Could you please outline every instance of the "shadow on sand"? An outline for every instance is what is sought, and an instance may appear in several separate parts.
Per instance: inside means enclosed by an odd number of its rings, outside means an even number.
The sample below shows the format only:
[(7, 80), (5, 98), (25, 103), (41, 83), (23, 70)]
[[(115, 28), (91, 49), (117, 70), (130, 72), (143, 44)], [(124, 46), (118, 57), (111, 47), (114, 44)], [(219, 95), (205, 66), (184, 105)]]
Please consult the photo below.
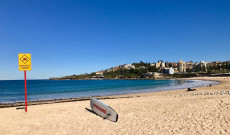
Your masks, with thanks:
[(25, 107), (18, 107), (16, 108), (17, 110), (21, 109), (25, 109)]
[(88, 112), (93, 113), (93, 114), (102, 118), (105, 120), (106, 119), (96, 113), (92, 110), (87, 108), (85, 108)]
[(85, 107), (86, 110), (98, 116), (100, 116), (93, 111), (93, 110), (86, 108)]

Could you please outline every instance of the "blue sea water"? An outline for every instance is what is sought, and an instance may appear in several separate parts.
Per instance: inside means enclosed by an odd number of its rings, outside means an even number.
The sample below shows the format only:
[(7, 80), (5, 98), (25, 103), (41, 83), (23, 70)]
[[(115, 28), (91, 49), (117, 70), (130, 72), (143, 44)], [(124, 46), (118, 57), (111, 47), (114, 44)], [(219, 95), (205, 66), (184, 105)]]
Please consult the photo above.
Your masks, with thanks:
[[(69, 98), (90, 97), (94, 96), (113, 95), (127, 94), (136, 93), (140, 93), (151, 92), (169, 90), (181, 89), (191, 87), (189, 88), (204, 86), (211, 84), (214, 85), (219, 83), (212, 81), (188, 80), (27, 80), (27, 86), (28, 100), (32, 101), (33, 100), (61, 99)], [(24, 80), (5, 80), (0, 82), (0, 103), (6, 103), (19, 102), (24, 101)]]

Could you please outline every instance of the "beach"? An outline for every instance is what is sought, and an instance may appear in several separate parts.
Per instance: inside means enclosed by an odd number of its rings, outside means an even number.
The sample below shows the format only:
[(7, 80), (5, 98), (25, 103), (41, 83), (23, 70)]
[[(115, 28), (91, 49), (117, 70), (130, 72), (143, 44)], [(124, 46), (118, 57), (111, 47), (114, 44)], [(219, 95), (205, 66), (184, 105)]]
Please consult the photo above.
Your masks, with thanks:
[(230, 95), (226, 94), (209, 94), (224, 91), (230, 91), (230, 77), (198, 77), (188, 79), (219, 81), (220, 84), (209, 87), (205, 87), (195, 88), (196, 91), (177, 90), (157, 92), (124, 95), (112, 96), (104, 96), (102, 100), (110, 106), (118, 113), (119, 117), (118, 122), (115, 123), (100, 117), (87, 110), (86, 108), (90, 109), (90, 100), (45, 104), (28, 106), (28, 110), (27, 114), (23, 109), (15, 109), (18, 107), (0, 108), (0, 134), (18, 134), (16, 135), (25, 134), (53, 134), (59, 135), (68, 134), (94, 134), (99, 135), (104, 134), (108, 135), (112, 134), (117, 135), (130, 134), (134, 134), (138, 135), (143, 134), (189, 134), (204, 134), (208, 135), (215, 134), (230, 134)]

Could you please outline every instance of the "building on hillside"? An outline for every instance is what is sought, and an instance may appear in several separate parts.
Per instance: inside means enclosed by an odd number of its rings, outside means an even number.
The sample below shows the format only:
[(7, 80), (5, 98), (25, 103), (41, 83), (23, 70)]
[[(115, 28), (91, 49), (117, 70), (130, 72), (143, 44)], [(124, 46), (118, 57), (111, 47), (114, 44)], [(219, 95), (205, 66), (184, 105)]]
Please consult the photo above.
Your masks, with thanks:
[(178, 63), (174, 62), (173, 62), (169, 64), (172, 66), (170, 67), (177, 68), (178, 68)]
[(202, 61), (200, 61), (200, 63), (198, 65), (200, 71), (207, 71), (207, 66), (208, 62)]
[(116, 66), (118, 67), (115, 67), (111, 70), (114, 72), (118, 70), (119, 68), (120, 70), (120, 66)]
[(155, 63), (155, 65), (156, 69), (160, 68), (160, 63)]
[(199, 63), (197, 62), (196, 61), (193, 65), (193, 67), (192, 71), (194, 72), (198, 72), (198, 67)]
[(164, 63), (161, 61), (157, 62), (159, 63), (155, 63), (155, 67), (158, 68), (156, 69), (161, 68), (161, 69), (165, 68), (165, 63)]
[(179, 73), (186, 73), (186, 62), (183, 62), (181, 59), (178, 63), (178, 69)]
[(218, 61), (215, 61), (211, 63), (217, 64), (220, 64), (222, 62)]
[(155, 63), (151, 63), (150, 66), (155, 66)]
[(174, 70), (171, 66), (171, 68), (164, 68), (163, 71), (164, 74), (174, 74)]
[(165, 62), (165, 67), (171, 67), (169, 62), (167, 62), (169, 61)]
[(95, 75), (103, 75), (103, 71), (99, 71), (95, 73), (97, 74)]
[(186, 68), (191, 71), (192, 70), (194, 65), (193, 61), (189, 61), (191, 62), (186, 62)]
[(178, 68), (173, 68), (174, 70), (174, 74), (178, 73)]
[(124, 67), (124, 69), (128, 69), (132, 68), (135, 69), (135, 65), (129, 64), (125, 64)]
[(161, 67), (162, 69), (165, 68), (165, 63), (161, 63)]
[(161, 78), (162, 77), (160, 73), (157, 72), (153, 72), (153, 78)]

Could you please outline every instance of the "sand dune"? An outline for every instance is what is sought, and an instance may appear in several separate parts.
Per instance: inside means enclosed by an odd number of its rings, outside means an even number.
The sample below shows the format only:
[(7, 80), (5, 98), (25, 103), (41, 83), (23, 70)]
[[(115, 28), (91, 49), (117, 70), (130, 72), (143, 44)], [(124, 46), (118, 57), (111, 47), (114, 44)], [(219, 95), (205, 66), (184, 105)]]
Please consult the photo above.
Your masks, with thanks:
[(120, 115), (117, 123), (102, 119), (102, 118), (86, 110), (85, 108), (90, 108), (89, 101), (82, 101), (63, 103), (49, 104), (30, 106), (28, 108), (28, 112), (26, 113), (22, 110), (17, 110), (16, 107), (0, 109), (0, 134), (15, 134), (19, 135), (24, 134), (29, 134), (33, 135), (42, 134), (62, 135), (67, 134), (79, 134), (77, 135), (93, 134), (102, 135), (100, 134), (112, 135), (137, 134), (135, 135), (146, 134), (185, 134), (189, 135), (194, 134), (204, 134), (208, 135), (215, 134), (230, 134), (230, 95), (226, 94), (210, 95), (195, 95), (195, 93), (215, 92), (226, 91), (230, 90), (230, 78), (224, 77), (218, 77), (212, 78), (209, 77), (205, 78), (194, 78), (192, 79), (213, 80), (221, 81), (221, 84), (209, 87), (196, 88), (196, 91), (187, 92), (184, 90), (180, 90), (160, 92), (128, 95), (130, 98), (120, 98), (123, 97), (127, 97), (127, 95), (113, 96), (119, 99), (107, 99), (101, 100), (113, 108)]

